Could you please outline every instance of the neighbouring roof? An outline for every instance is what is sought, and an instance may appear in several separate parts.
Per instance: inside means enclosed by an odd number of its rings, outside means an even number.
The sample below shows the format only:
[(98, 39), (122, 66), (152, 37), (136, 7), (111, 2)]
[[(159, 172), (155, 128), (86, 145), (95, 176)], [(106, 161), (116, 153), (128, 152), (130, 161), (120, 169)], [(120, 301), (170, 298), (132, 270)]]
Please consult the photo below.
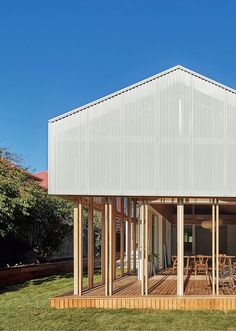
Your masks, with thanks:
[(39, 172), (35, 174), (34, 173), (34, 177), (38, 178), (40, 182), (39, 181), (39, 185), (43, 188), (47, 190), (48, 188), (48, 171), (41, 171), (43, 172)]

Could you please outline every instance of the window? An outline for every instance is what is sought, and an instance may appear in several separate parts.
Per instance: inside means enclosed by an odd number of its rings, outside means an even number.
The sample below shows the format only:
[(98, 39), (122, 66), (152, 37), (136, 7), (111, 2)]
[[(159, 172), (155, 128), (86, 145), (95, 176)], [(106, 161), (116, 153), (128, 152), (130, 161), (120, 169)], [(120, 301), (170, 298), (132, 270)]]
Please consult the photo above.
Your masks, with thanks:
[(193, 239), (192, 234), (192, 227), (188, 228), (185, 228), (184, 231), (184, 250), (185, 254), (192, 254), (192, 243)]

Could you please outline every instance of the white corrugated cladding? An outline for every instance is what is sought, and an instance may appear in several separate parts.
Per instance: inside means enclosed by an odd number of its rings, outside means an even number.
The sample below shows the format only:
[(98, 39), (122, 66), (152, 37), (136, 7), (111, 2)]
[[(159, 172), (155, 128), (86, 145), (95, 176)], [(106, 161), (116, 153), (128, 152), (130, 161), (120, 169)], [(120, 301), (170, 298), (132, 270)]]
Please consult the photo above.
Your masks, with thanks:
[(177, 66), (164, 73), (111, 96), (49, 121), (49, 192), (53, 194), (74, 195), (99, 195), (152, 196), (215, 196), (236, 197), (236, 94), (234, 90), (209, 80), (182, 67)]

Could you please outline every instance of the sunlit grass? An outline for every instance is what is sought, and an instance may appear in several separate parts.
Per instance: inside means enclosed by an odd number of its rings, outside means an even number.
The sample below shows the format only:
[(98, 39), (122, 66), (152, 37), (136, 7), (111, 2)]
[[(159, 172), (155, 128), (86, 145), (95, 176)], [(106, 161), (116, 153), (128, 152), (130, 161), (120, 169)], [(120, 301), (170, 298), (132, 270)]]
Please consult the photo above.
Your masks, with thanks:
[[(236, 313), (232, 312), (228, 313), (221, 312), (171, 311), (125, 310), (73, 309), (56, 310), (58, 309), (49, 308), (48, 303), (49, 297), (71, 291), (73, 286), (73, 279), (71, 275), (55, 276), (31, 281), (19, 286), (9, 287), (5, 292), (0, 295), (0, 330), (84, 330), (196, 330), (236, 330)], [(95, 275), (95, 282), (99, 281), (99, 275)]]

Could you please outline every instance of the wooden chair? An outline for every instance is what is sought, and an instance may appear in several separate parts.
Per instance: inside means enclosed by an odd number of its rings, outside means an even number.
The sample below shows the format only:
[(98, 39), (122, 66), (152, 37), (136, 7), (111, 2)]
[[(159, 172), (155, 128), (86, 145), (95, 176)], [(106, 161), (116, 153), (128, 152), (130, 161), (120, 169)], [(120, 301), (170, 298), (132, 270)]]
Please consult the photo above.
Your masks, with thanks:
[(227, 264), (220, 268), (219, 271), (219, 285), (223, 287), (223, 291), (226, 283), (230, 288), (235, 289), (234, 278), (234, 274), (232, 266)]
[(229, 258), (228, 260), (226, 255), (219, 255), (218, 259), (219, 263), (219, 285), (222, 286), (224, 292), (225, 284), (226, 284), (231, 288), (234, 290), (235, 289), (234, 278), (234, 268), (230, 259)]
[(191, 257), (189, 256), (184, 256), (184, 270), (186, 270), (186, 274), (188, 274), (191, 270), (191, 262), (190, 264)]
[(205, 275), (208, 275), (208, 257), (203, 255), (199, 255), (194, 258), (194, 265), (195, 275), (197, 275), (198, 271), (201, 272), (205, 273)]
[(232, 268), (234, 276), (236, 273), (236, 263), (235, 260), (232, 264)]
[(219, 269), (224, 269), (226, 265), (226, 259), (227, 259), (226, 255), (222, 255), (220, 254), (218, 258), (219, 264)]
[(177, 256), (172, 256), (172, 269), (173, 275), (175, 272), (176, 269), (177, 271)]

